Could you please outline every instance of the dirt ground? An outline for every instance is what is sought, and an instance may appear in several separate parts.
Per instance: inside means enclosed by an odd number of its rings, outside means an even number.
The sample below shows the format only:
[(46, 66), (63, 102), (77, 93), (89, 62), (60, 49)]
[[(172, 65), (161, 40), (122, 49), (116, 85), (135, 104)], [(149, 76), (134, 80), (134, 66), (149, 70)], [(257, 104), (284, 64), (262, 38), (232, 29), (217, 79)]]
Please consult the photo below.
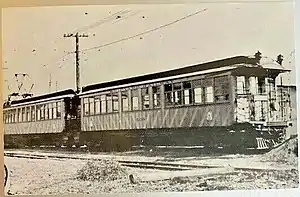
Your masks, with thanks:
[[(298, 160), (292, 150), (296, 139), (266, 154), (253, 156), (239, 155), (215, 156), (211, 157), (207, 156), (174, 158), (160, 157), (122, 156), (104, 156), (109, 161), (88, 161), (64, 159), (29, 159), (6, 157), (4, 161), (9, 170), (9, 177), (6, 190), (7, 194), (20, 195), (32, 194), (39, 195), (62, 194), (70, 193), (85, 194), (114, 193), (166, 192), (177, 192), (223, 190), (262, 189), (274, 189), (295, 188), (299, 187)], [(172, 163), (180, 163), (214, 165), (219, 165), (224, 166), (220, 168), (189, 171), (167, 171), (143, 169), (131, 168), (120, 166), (114, 159), (127, 158), (127, 159), (160, 161), (172, 161)], [(251, 169), (241, 170), (235, 168), (247, 168)]]

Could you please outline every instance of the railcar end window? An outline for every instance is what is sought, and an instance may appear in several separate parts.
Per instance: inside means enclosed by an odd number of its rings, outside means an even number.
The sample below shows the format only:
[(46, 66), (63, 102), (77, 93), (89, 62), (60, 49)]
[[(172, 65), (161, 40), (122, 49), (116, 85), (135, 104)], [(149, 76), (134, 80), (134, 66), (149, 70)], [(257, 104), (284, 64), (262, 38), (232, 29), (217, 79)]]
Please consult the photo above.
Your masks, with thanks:
[(10, 110), (10, 120), (11, 118), (10, 122), (13, 123), (15, 122), (15, 115), (16, 111), (17, 110), (14, 109)]
[(26, 121), (26, 117), (25, 108), (22, 108), (22, 122), (25, 122)]
[(245, 92), (245, 77), (243, 76), (237, 76), (236, 79), (237, 86), (236, 88), (237, 94), (245, 94), (246, 90)]
[(173, 83), (173, 87), (174, 93), (173, 91), (174, 99), (174, 104), (177, 105), (182, 105), (183, 103), (182, 88), (182, 84), (180, 83), (175, 83), (174, 85)]
[(88, 98), (85, 98), (83, 99), (84, 103), (83, 105), (85, 106), (83, 106), (84, 110), (84, 115), (89, 115), (89, 102)]
[(9, 111), (6, 111), (5, 116), (6, 121), (4, 122), (9, 123)]
[(49, 105), (47, 104), (45, 104), (45, 120), (48, 120), (49, 118)]
[(206, 97), (206, 102), (209, 102), (210, 103), (214, 101), (213, 91), (213, 87), (211, 85), (210, 87), (206, 87), (205, 91)]
[(265, 78), (263, 77), (258, 77), (258, 94), (265, 94), (266, 92), (266, 87)]
[(11, 111), (11, 115), (10, 113), (11, 119), (11, 123), (14, 123), (15, 121), (15, 116), (16, 110), (14, 109), (12, 110)]
[(189, 105), (187, 104), (191, 104), (191, 90), (184, 90), (184, 104)]
[(6, 121), (4, 122), (9, 123), (9, 110), (7, 110), (5, 114), (5, 119)]
[(31, 121), (35, 121), (35, 107), (33, 106), (31, 106)]
[(14, 117), (15, 110), (13, 110), (15, 109), (11, 110), (11, 115), (10, 113), (11, 119), (11, 123), (14, 123), (14, 119), (15, 115)]
[(118, 99), (119, 101), (118, 93), (113, 93), (112, 96), (113, 104), (112, 102), (113, 108), (113, 112), (118, 112), (119, 110), (119, 104)]
[(22, 122), (22, 109), (20, 107), (18, 110), (18, 122)]
[(57, 102), (57, 118), (61, 118), (61, 103), (59, 102)]
[(129, 109), (129, 102), (128, 95), (128, 91), (123, 91), (122, 94), (122, 111), (128, 111)]
[(139, 102), (138, 93), (138, 89), (134, 89), (136, 90), (132, 90), (131, 93), (132, 110), (139, 110)]
[(6, 110), (4, 113), (3, 111), (4, 121), (6, 123), (8, 123), (8, 117), (7, 113), (8, 113)]
[(49, 119), (53, 119), (53, 103), (49, 103)]
[(10, 110), (8, 110), (6, 115), (7, 117), (7, 123), (10, 123), (11, 122), (10, 113), (11, 113)]
[(5, 115), (6, 117), (6, 123), (11, 123), (11, 119), (12, 121), (11, 116), (11, 112), (12, 114), (11, 110), (7, 110)]
[(41, 107), (41, 120), (45, 120), (45, 106), (44, 103)]
[(132, 97), (132, 110), (138, 110), (138, 97)]
[(7, 123), (10, 123), (11, 122), (11, 118), (10, 117), (11, 112), (12, 111), (8, 110), (6, 115), (7, 117)]
[(14, 121), (15, 114), (14, 116), (15, 109), (14, 111), (14, 109), (10, 111), (10, 122), (13, 123)]
[(11, 113), (9, 109), (6, 114), (7, 118), (7, 123), (10, 123), (10, 113)]
[(11, 111), (9, 109), (6, 114), (6, 118), (7, 116), (6, 120), (7, 118), (6, 123), (10, 123), (11, 122), (11, 118), (10, 117)]
[(90, 97), (89, 100), (89, 115), (94, 115), (95, 109), (94, 97)]
[(183, 90), (184, 100), (184, 104), (187, 105), (192, 104), (192, 87), (191, 82), (183, 82)]
[(3, 119), (4, 123), (7, 123), (7, 111), (3, 111)]
[(106, 104), (106, 95), (101, 95), (101, 113), (106, 113), (107, 109)]
[(112, 113), (113, 112), (112, 105), (112, 95), (111, 94), (107, 94), (106, 96), (107, 104), (107, 113)]
[(14, 121), (14, 110), (10, 110), (10, 123), (13, 123)]
[(37, 120), (41, 120), (41, 105), (37, 105), (36, 107), (37, 119)]
[(57, 103), (55, 103), (57, 102), (53, 103), (53, 119), (57, 119)]
[(7, 110), (4, 115), (5, 123), (9, 123), (9, 112)]
[(214, 89), (215, 101), (217, 102), (228, 101), (229, 99), (229, 80), (228, 76), (220, 76), (222, 77), (217, 77), (215, 78)]
[(195, 94), (194, 102), (197, 104), (199, 104), (203, 102), (202, 99), (202, 88), (201, 87), (197, 87), (195, 88), (194, 89), (194, 96)]
[(155, 108), (159, 108), (160, 106), (160, 86), (154, 86), (156, 87), (152, 87), (153, 97), (153, 107)]
[(18, 118), (17, 109), (15, 109), (14, 112), (14, 122), (16, 123)]
[(100, 114), (101, 107), (100, 104), (100, 97), (96, 97), (95, 100), (95, 114)]
[(14, 116), (14, 121), (15, 123), (18, 122), (18, 113), (17, 109), (15, 109)]
[(7, 123), (11, 123), (12, 119), (11, 116), (12, 112), (13, 111), (9, 110), (7, 112)]
[(146, 88), (142, 88), (142, 103), (143, 109), (149, 109), (150, 107), (150, 102), (149, 93), (149, 89), (147, 86)]
[(195, 101), (192, 101), (196, 104), (200, 104), (203, 103), (203, 87), (202, 80), (196, 80), (192, 81), (193, 94), (194, 98), (193, 100)]
[(164, 85), (165, 99), (165, 105), (168, 106), (172, 106), (174, 102), (174, 96), (172, 90), (172, 84), (166, 84)]
[(27, 107), (26, 110), (26, 120), (27, 122), (31, 121), (31, 117), (30, 112), (31, 112), (30, 107)]

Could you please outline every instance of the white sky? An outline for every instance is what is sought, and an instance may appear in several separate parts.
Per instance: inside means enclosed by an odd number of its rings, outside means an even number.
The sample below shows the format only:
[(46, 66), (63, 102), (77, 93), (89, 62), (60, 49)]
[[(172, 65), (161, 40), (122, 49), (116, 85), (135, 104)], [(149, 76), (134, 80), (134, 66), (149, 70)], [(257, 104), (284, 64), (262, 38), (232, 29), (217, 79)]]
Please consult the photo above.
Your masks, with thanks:
[[(119, 11), (126, 10), (130, 12), (126, 14), (119, 14), (122, 20), (116, 18), (94, 28), (88, 29), (82, 33), (89, 34), (89, 38), (81, 38), (80, 43), (80, 49), (84, 49), (105, 44), (123, 38), (169, 23), (200, 10), (207, 9), (206, 11), (181, 21), (166, 28), (122, 42), (98, 49), (85, 52), (81, 54), (81, 86), (106, 81), (148, 73), (161, 71), (238, 55), (252, 55), (258, 50), (262, 52), (263, 56), (268, 56), (274, 58), (281, 53), (285, 57), (284, 66), (294, 70), (288, 81), (295, 85), (294, 59), (289, 55), (294, 49), (294, 7), (292, 2), (279, 3), (205, 4), (181, 5), (155, 5), (95, 6), (20, 8), (9, 8), (3, 9), (3, 52), (4, 66), (9, 69), (4, 71), (4, 77), (7, 81), (4, 85), (4, 99), (8, 92), (7, 83), (12, 91), (16, 91), (16, 81), (13, 73), (28, 73), (32, 80), (26, 79), (25, 84), (27, 90), (31, 83), (35, 83), (33, 91), (36, 95), (49, 92), (49, 74), (52, 73), (52, 91), (56, 91), (55, 85), (58, 80), (58, 89), (75, 88), (75, 57), (72, 53), (63, 59), (59, 58), (75, 49), (75, 38), (63, 38), (64, 33), (68, 33), (77, 29), (101, 20)], [(47, 63), (47, 67), (42, 66)]]

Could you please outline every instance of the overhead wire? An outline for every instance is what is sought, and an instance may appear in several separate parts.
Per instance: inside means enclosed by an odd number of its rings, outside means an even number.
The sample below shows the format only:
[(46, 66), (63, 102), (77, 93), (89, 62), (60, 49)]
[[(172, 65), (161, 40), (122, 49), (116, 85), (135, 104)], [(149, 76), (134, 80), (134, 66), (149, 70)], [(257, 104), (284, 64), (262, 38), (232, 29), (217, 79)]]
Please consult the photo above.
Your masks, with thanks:
[[(105, 19), (98, 20), (89, 25), (78, 28), (72, 31), (72, 33), (78, 33), (89, 30), (90, 29), (95, 28), (99, 26), (107, 23), (112, 22), (117, 19), (117, 21), (119, 21), (134, 15), (135, 13), (132, 14), (126, 17), (126, 14), (133, 12), (129, 10), (122, 10), (117, 12), (116, 12), (109, 16), (104, 18)], [(44, 68), (49, 68), (49, 65), (55, 63), (59, 61), (64, 61), (66, 57), (70, 55), (75, 53), (74, 51), (72, 52), (68, 52), (58, 58), (51, 59), (51, 60), (46, 63), (40, 65)], [(59, 38), (53, 41), (52, 43), (56, 43), (62, 40), (62, 37), (59, 37)], [(60, 64), (59, 66), (58, 64), (58, 68), (62, 68), (64, 64)], [(33, 86), (30, 88), (30, 92), (32, 90)], [(50, 74), (51, 76), (51, 72), (50, 70)], [(125, 18), (124, 16), (125, 14)]]
[[(82, 28), (78, 28), (78, 29), (72, 32), (73, 34), (77, 32), (80, 33), (78, 32), (86, 31), (86, 30), (94, 28), (99, 26), (110, 21), (112, 21), (113, 22), (109, 24), (114, 24), (126, 19), (128, 19), (130, 17), (135, 16), (138, 12), (127, 11), (125, 10), (117, 12), (112, 15), (101, 20), (91, 24), (91, 25), (86, 26)], [(69, 55), (74, 53), (76, 52), (67, 52), (69, 53), (62, 56), (61, 57), (54, 60), (55, 62), (60, 60)], [(111, 18), (114, 16), (120, 16), (120, 17), (118, 20), (115, 20), (115, 18)], [(130, 15), (126, 16), (121, 16), (119, 15), (124, 14), (128, 14), (126, 13), (131, 13)], [(64, 66), (61, 66), (58, 68), (62, 68)], [(48, 64), (44, 64), (45, 67)], [(53, 62), (52, 60), (51, 62)]]
[[(202, 9), (204, 10), (201, 10), (183, 17), (171, 22), (152, 29), (136, 34), (132, 36), (126, 37), (112, 42), (97, 46), (81, 50), (80, 52), (84, 52), (93, 50), (101, 48), (115, 44), (132, 39), (139, 36), (151, 33), (152, 32), (165, 28), (186, 19), (199, 14), (203, 12), (207, 11), (207, 9)], [(90, 25), (79, 28), (73, 31), (73, 32), (77, 31), (80, 32), (85, 31), (89, 29), (94, 28), (108, 22), (112, 21), (114, 15), (115, 16), (118, 14), (130, 13), (130, 11), (123, 11), (125, 10), (115, 13), (110, 16), (93, 23)], [(46, 67), (52, 63), (52, 62), (56, 62), (62, 60), (67, 56), (74, 53), (75, 52), (69, 52), (60, 57), (55, 59), (54, 61), (52, 60), (45, 64), (42, 64), (42, 66)], [(136, 13), (132, 13), (132, 14), (126, 17), (124, 17), (119, 20), (112, 22), (115, 23), (128, 18), (134, 15), (136, 15)], [(54, 41), (52, 42), (54, 43), (59, 41), (63, 38), (60, 37)], [(61, 65), (60, 68), (62, 67)]]
[(111, 24), (114, 24), (126, 19), (133, 16), (138, 14), (138, 12), (135, 12), (130, 15), (123, 17), (125, 16), (122, 17), (118, 20), (113, 21)]
[(71, 34), (73, 34), (85, 31), (89, 29), (91, 29), (99, 26), (105, 23), (109, 22), (113, 20), (115, 20), (114, 16), (118, 16), (118, 14), (125, 14), (130, 12), (132, 11), (125, 10), (121, 10), (123, 11), (119, 11), (113, 14), (112, 15), (105, 18), (97, 21), (89, 25), (79, 28), (78, 28), (71, 32)]
[(126, 37), (112, 42), (97, 46), (89, 48), (87, 48), (80, 51), (83, 52), (84, 52), (93, 50), (101, 48), (115, 44), (132, 39), (139, 36), (147, 34), (172, 25), (177, 23), (181, 21), (196, 15), (201, 13), (207, 11), (207, 9), (203, 9), (203, 10), (198, 11), (194, 13), (188, 15), (176, 20), (166, 24), (160, 26), (143, 32), (136, 34), (135, 35)]
[[(115, 20), (114, 16), (118, 16), (124, 14), (129, 13), (132, 11), (125, 10), (121, 10), (103, 19), (97, 21), (87, 26), (81, 27), (83, 28), (78, 28), (71, 32), (74, 34), (75, 33), (79, 33), (90, 29), (95, 28), (99, 26), (112, 21)], [(58, 58), (56, 58), (53, 60), (52, 60), (45, 64), (42, 64), (43, 67), (45, 67), (49, 65), (50, 63), (59, 61), (60, 60), (61, 60), (67, 56), (76, 52), (67, 52), (69, 53), (65, 54)], [(119, 21), (125, 19), (124, 15), (122, 18), (122, 15), (120, 20), (116, 20)], [(126, 17), (127, 18), (132, 16), (136, 14), (134, 13)], [(60, 38), (56, 40), (58, 40), (62, 39), (60, 36)]]
[[(72, 31), (73, 34), (77, 32), (79, 33), (80, 32), (84, 31), (88, 29), (94, 28), (101, 25), (107, 23), (105, 22), (109, 22), (113, 19), (112, 17), (118, 14), (120, 14), (125, 11), (124, 10), (120, 10), (122, 11), (119, 11), (115, 13), (110, 16), (106, 17), (103, 19), (99, 20), (95, 22), (90, 25), (79, 28), (76, 29)], [(63, 37), (58, 37), (57, 39), (52, 42), (55, 43), (59, 41), (62, 41), (63, 39)]]

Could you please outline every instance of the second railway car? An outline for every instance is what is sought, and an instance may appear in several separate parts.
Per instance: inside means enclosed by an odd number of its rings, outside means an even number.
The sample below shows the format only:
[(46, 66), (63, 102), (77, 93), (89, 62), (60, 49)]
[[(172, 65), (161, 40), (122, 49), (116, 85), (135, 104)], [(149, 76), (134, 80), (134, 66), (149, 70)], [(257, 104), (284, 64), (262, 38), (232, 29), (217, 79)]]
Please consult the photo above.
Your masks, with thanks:
[(4, 104), (4, 122), (5, 124), (4, 129), (5, 133), (4, 138), (5, 147), (12, 147), (41, 146), (69, 146), (74, 144), (74, 139), (76, 139), (76, 132), (80, 126), (80, 119), (78, 119), (77, 113), (76, 98), (75, 93), (72, 89), (62, 91), (45, 95), (38, 96), (9, 102)]
[(266, 149), (278, 144), (284, 139), (285, 130), (288, 126), (288, 116), (282, 115), (282, 111), (288, 112), (288, 108), (281, 108), (283, 101), (276, 96), (276, 80), (280, 74), (287, 71), (281, 66), (281, 62), (262, 57), (258, 53), (252, 57), (240, 56), (163, 72), (98, 84), (90, 85), (83, 88), (80, 95), (82, 108), (81, 115), (81, 143), (90, 146), (98, 146), (103, 149), (126, 150), (134, 146), (177, 147), (201, 147), (233, 150), (256, 149)]
[(278, 57), (277, 61), (263, 57), (257, 52), (253, 57), (239, 56), (163, 72), (85, 86), (79, 94), (70, 90), (14, 101), (4, 106), (5, 138), (5, 146), (16, 145), (20, 146), (29, 145), (81, 146), (85, 145), (90, 148), (97, 148), (103, 150), (127, 150), (137, 147), (186, 147), (211, 148), (231, 150), (267, 149), (282, 142), (290, 120), (290, 110), (289, 106), (290, 98), (279, 94), (276, 87), (280, 74), (288, 71), (281, 66), (282, 60)]

